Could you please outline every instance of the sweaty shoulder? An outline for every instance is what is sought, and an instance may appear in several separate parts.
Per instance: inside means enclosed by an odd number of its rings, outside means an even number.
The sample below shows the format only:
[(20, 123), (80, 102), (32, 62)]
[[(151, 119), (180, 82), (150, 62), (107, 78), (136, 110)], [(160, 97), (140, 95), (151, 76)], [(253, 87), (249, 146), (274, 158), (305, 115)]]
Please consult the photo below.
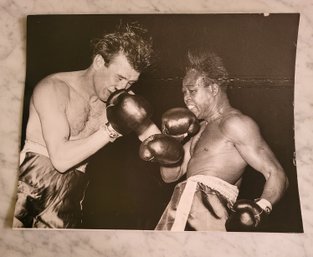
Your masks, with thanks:
[(39, 105), (51, 103), (51, 101), (55, 102), (57, 104), (61, 105), (61, 106), (66, 104), (69, 98), (69, 86), (60, 77), (55, 74), (48, 76), (39, 82), (36, 86), (34, 90), (32, 99), (35, 106), (35, 107)]
[(250, 138), (251, 139), (259, 136), (259, 130), (258, 126), (254, 120), (248, 116), (243, 114), (239, 111), (235, 111), (227, 115), (221, 120), (220, 127), (221, 132), (223, 133), (225, 137), (232, 141), (232, 142), (237, 143), (245, 141)]

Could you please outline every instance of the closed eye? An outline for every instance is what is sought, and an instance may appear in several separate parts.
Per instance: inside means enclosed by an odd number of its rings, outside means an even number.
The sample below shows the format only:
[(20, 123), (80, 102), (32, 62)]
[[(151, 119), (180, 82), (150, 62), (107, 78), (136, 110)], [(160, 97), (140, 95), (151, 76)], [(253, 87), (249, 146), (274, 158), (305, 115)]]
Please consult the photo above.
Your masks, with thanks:
[(120, 81), (127, 79), (126, 78), (120, 75), (117, 75), (116, 78), (119, 82)]
[(182, 92), (185, 96), (187, 93), (191, 94), (195, 94), (197, 91), (197, 89), (188, 89), (186, 90), (182, 90)]

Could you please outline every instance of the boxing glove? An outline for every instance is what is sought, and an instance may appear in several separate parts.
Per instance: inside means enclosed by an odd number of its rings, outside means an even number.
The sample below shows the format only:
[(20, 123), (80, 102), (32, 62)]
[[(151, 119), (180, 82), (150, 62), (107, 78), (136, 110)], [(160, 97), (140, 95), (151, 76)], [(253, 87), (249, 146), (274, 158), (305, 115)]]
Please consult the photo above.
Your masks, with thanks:
[[(242, 199), (236, 202), (231, 209), (231, 213), (225, 225), (227, 231), (256, 231), (260, 225), (266, 218), (270, 211), (269, 208), (262, 209), (261, 206), (254, 201), (250, 200)], [(265, 201), (267, 200), (262, 199)]]
[(152, 116), (152, 110), (151, 106), (148, 101), (141, 96), (129, 94), (126, 90), (117, 90), (111, 94), (107, 101), (107, 105), (106, 109), (108, 122), (113, 129), (120, 134), (124, 135), (134, 131), (139, 135), (148, 127), (151, 123), (150, 117)]
[(195, 115), (189, 110), (186, 108), (178, 107), (176, 108), (172, 108), (165, 112), (162, 116), (162, 133), (172, 136), (181, 141), (187, 136), (192, 136), (199, 132), (200, 126), (199, 122)]
[(162, 165), (166, 166), (169, 165), (173, 165), (178, 163), (182, 160), (184, 153), (183, 148), (179, 141), (167, 135), (161, 134), (156, 134), (149, 137), (142, 142), (139, 150), (139, 154), (140, 158), (146, 161), (157, 162)]

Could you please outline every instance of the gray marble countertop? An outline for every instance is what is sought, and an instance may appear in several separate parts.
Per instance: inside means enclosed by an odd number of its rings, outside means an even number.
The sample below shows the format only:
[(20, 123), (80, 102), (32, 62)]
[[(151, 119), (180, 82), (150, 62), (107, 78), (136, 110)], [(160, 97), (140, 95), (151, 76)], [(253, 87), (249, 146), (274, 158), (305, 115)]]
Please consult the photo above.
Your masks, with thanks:
[[(231, 1), (208, 0), (176, 1), (167, 0), (151, 1), (140, 0), (114, 1), (97, 0), (89, 1), (79, 0), (57, 1), (49, 0), (45, 1), (35, 0), (1, 0), (0, 5), (1, 20), (0, 63), (1, 90), (0, 97), (1, 118), (0, 133), (1, 140), (0, 149), (1, 170), (0, 175), (0, 218), (1, 222), (0, 243), (0, 256), (38, 256), (42, 257), (49, 256), (157, 256), (279, 256), (313, 256), (313, 207), (313, 176), (311, 176), (313, 160), (313, 114), (313, 4), (311, 0), (294, 1), (280, 0), (274, 1), (270, 0), (250, 1), (243, 0)], [(30, 14), (60, 14), (87, 13), (91, 14), (118, 13), (209, 13), (218, 12), (222, 13), (243, 12), (296, 12), (301, 13), (296, 62), (295, 114), (296, 151), (299, 189), (304, 229), (304, 234), (276, 234), (265, 233), (259, 234), (223, 233), (213, 232), (207, 233), (197, 232), (171, 233), (147, 231), (115, 231), (111, 230), (91, 231), (20, 231), (11, 229), (12, 215), (16, 190), (23, 96), (26, 66), (26, 16)]]

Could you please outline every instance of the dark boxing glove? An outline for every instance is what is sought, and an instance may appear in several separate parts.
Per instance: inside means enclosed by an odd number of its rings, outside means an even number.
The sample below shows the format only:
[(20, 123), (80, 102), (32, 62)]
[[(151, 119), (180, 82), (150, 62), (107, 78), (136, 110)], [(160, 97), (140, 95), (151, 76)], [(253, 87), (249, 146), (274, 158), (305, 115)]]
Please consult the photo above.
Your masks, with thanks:
[(267, 200), (263, 199), (257, 202), (250, 200), (241, 199), (236, 202), (231, 209), (231, 213), (225, 225), (227, 231), (256, 231), (260, 225), (271, 211), (271, 204)]
[(178, 163), (182, 160), (184, 153), (183, 148), (179, 141), (167, 135), (161, 134), (156, 134), (149, 137), (141, 143), (139, 151), (139, 155), (142, 160), (148, 161), (157, 162), (162, 165), (173, 165)]
[(108, 123), (114, 130), (120, 134), (125, 135), (131, 132), (131, 131), (135, 131), (139, 136), (151, 123), (150, 117), (152, 116), (152, 110), (151, 106), (148, 101), (141, 96), (129, 94), (126, 90), (117, 90), (111, 94), (107, 101), (107, 107), (106, 107)]
[(189, 110), (186, 108), (178, 107), (176, 108), (172, 108), (165, 112), (162, 116), (162, 133), (172, 136), (181, 141), (182, 140), (188, 135), (192, 136), (199, 132), (200, 126), (199, 122), (195, 115)]

